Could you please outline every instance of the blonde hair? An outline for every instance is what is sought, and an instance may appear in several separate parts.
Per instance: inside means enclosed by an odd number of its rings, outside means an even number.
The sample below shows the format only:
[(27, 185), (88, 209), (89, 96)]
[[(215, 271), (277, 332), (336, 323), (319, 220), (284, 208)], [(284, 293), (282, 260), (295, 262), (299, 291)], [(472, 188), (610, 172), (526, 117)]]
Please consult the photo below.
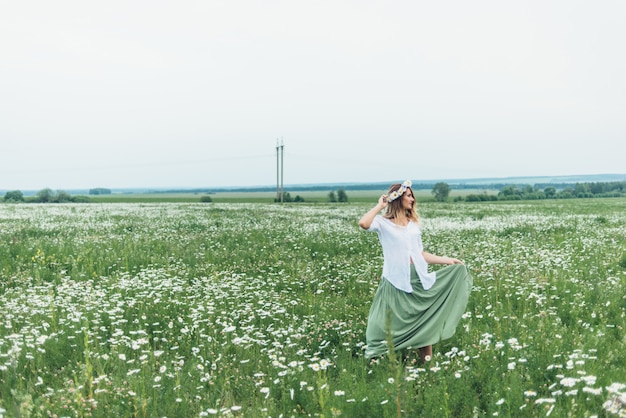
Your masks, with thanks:
[[(417, 203), (414, 199), (411, 209), (404, 209), (402, 205), (402, 195), (400, 197), (388, 203), (386, 211), (384, 217), (388, 219), (392, 219), (397, 218), (399, 214), (404, 212), (406, 218), (415, 222), (415, 223), (419, 223), (419, 217), (417, 213)], [(390, 186), (388, 191), (388, 195), (395, 191), (399, 190), (403, 184), (397, 183)], [(407, 187), (407, 190), (410, 190), (413, 195), (412, 187)]]

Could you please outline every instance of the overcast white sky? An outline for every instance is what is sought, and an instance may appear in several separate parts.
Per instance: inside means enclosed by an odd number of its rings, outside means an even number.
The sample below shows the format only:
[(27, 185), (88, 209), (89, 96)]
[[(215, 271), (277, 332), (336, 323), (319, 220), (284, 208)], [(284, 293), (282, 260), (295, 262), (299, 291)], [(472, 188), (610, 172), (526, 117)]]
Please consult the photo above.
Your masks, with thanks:
[(623, 0), (435, 1), (250, 0), (160, 1), (22, 1), (0, 0), (0, 189), (64, 189), (100, 187), (196, 187), (274, 185), (276, 181), (276, 141), (284, 140), (284, 184), (386, 181), (549, 175), (626, 173), (626, 57), (624, 53), (626, 4)]

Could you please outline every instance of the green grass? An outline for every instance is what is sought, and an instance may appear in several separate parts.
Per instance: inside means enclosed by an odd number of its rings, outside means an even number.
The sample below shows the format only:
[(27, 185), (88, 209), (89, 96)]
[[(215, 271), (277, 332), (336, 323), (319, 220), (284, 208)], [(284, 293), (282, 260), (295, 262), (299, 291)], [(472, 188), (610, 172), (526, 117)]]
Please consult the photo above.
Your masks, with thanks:
[(626, 293), (626, 199), (519, 202), (447, 203), (419, 202), (427, 251), (463, 258), (474, 276), (474, 288), (465, 314), (454, 337), (434, 346), (434, 360), (426, 367), (391, 356), (371, 365), (363, 358), (366, 318), (383, 264), (376, 235), (359, 230), (357, 220), (375, 202), (375, 194), (347, 204), (308, 203), (303, 204), (150, 202), (43, 205), (0, 205), (0, 415), (9, 416), (281, 416), (480, 416), (608, 416), (624, 414), (624, 388)]

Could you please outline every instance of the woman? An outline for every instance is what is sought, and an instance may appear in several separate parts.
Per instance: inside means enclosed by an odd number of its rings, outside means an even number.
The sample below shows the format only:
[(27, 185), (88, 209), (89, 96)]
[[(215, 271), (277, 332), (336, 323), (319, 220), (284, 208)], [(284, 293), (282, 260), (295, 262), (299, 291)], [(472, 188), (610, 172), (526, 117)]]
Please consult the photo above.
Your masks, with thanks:
[[(459, 259), (434, 255), (423, 250), (415, 199), (411, 187), (411, 180), (390, 186), (388, 194), (380, 196), (378, 204), (359, 220), (359, 226), (368, 231), (377, 232), (384, 256), (382, 278), (369, 312), (366, 334), (367, 347), (365, 353), (366, 358), (374, 358), (386, 353), (391, 349), (401, 351), (418, 348), (422, 363), (432, 358), (432, 345), (453, 335), (467, 304), (472, 285), (472, 278), (464, 264)], [(428, 264), (443, 264), (450, 265), (433, 272), (428, 272)], [(383, 216), (378, 213), (387, 208)], [(389, 348), (388, 337), (393, 345)]]

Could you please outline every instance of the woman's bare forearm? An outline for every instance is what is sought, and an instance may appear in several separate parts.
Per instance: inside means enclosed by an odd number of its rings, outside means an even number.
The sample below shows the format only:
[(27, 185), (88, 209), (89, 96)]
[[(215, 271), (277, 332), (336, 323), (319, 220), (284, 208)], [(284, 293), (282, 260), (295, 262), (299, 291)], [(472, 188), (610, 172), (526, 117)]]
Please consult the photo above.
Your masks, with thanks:
[(364, 215), (362, 217), (359, 221), (359, 226), (364, 229), (369, 229), (376, 215), (383, 209), (387, 206), (386, 195), (382, 195), (379, 199), (377, 205), (369, 211)]

